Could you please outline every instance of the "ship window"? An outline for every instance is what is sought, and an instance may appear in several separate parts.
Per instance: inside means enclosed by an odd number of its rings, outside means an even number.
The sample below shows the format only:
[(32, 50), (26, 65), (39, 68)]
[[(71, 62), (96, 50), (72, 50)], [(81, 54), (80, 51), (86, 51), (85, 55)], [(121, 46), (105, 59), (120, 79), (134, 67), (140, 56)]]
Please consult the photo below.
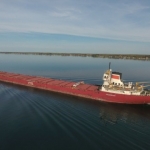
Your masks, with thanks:
[(117, 84), (120, 85), (120, 83)]
[(113, 84), (114, 86), (114, 81)]
[(117, 83), (114, 84), (117, 85)]

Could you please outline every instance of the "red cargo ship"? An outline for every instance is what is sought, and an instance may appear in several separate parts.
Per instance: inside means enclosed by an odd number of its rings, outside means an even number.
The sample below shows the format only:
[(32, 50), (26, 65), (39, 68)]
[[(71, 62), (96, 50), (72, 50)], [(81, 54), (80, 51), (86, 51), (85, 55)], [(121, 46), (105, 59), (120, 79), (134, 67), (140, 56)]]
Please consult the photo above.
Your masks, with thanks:
[(4, 72), (0, 72), (0, 81), (2, 81), (17, 84), (31, 87), (41, 89), (47, 90), (55, 92), (67, 94), (90, 99), (102, 101), (107, 102), (117, 103), (132, 104), (150, 104), (150, 90), (144, 88), (150, 86), (148, 85), (143, 86), (144, 82), (142, 83), (139, 82), (134, 84), (132, 82), (126, 83), (125, 83), (121, 80), (122, 74), (118, 72), (112, 72), (112, 71), (109, 66), (109, 69), (105, 72), (103, 76), (103, 80), (104, 82), (102, 86), (94, 85), (87, 84), (82, 81), (83, 82), (76, 82), (78, 83), (68, 81), (60, 80), (49, 78), (34, 76), (25, 75), (12, 73)]

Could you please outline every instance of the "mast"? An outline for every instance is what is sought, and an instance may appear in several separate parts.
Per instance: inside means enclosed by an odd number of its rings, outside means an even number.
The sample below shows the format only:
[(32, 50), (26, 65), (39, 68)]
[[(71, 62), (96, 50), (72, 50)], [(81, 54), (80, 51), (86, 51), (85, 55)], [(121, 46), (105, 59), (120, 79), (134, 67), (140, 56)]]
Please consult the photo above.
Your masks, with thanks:
[(110, 69), (111, 63), (110, 61), (109, 63), (109, 85), (111, 82), (111, 78), (112, 70)]

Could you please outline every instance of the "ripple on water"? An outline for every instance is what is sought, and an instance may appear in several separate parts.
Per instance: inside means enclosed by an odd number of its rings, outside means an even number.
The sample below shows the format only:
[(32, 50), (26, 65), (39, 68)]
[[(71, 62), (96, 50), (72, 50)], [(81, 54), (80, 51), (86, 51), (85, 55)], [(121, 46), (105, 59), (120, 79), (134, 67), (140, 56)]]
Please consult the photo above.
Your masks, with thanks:
[(150, 111), (149, 107), (145, 106), (141, 106), (117, 105), (98, 102), (63, 95), (24, 87), (11, 85), (12, 84), (0, 84), (0, 116), (1, 120), (0, 127), (0, 138), (1, 140), (0, 144), (2, 149), (6, 148), (7, 150), (13, 146), (17, 149), (41, 149), (45, 149), (49, 148), (54, 149), (101, 149), (145, 149), (149, 148), (150, 131), (149, 127), (150, 123)]

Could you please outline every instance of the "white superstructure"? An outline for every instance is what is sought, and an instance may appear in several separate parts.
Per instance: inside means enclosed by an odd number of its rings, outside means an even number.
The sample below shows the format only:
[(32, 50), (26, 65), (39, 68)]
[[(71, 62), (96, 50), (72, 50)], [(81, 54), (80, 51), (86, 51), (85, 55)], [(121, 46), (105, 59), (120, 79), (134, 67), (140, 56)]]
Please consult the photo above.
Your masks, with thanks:
[(144, 95), (146, 94), (144, 90), (143, 86), (138, 83), (134, 84), (132, 82), (124, 83), (122, 80), (122, 74), (118, 72), (112, 72), (112, 69), (109, 68), (104, 74), (103, 77), (103, 81), (104, 81), (102, 86), (101, 91), (106, 91), (112, 93), (122, 94), (131, 95), (140, 95), (144, 94)]

